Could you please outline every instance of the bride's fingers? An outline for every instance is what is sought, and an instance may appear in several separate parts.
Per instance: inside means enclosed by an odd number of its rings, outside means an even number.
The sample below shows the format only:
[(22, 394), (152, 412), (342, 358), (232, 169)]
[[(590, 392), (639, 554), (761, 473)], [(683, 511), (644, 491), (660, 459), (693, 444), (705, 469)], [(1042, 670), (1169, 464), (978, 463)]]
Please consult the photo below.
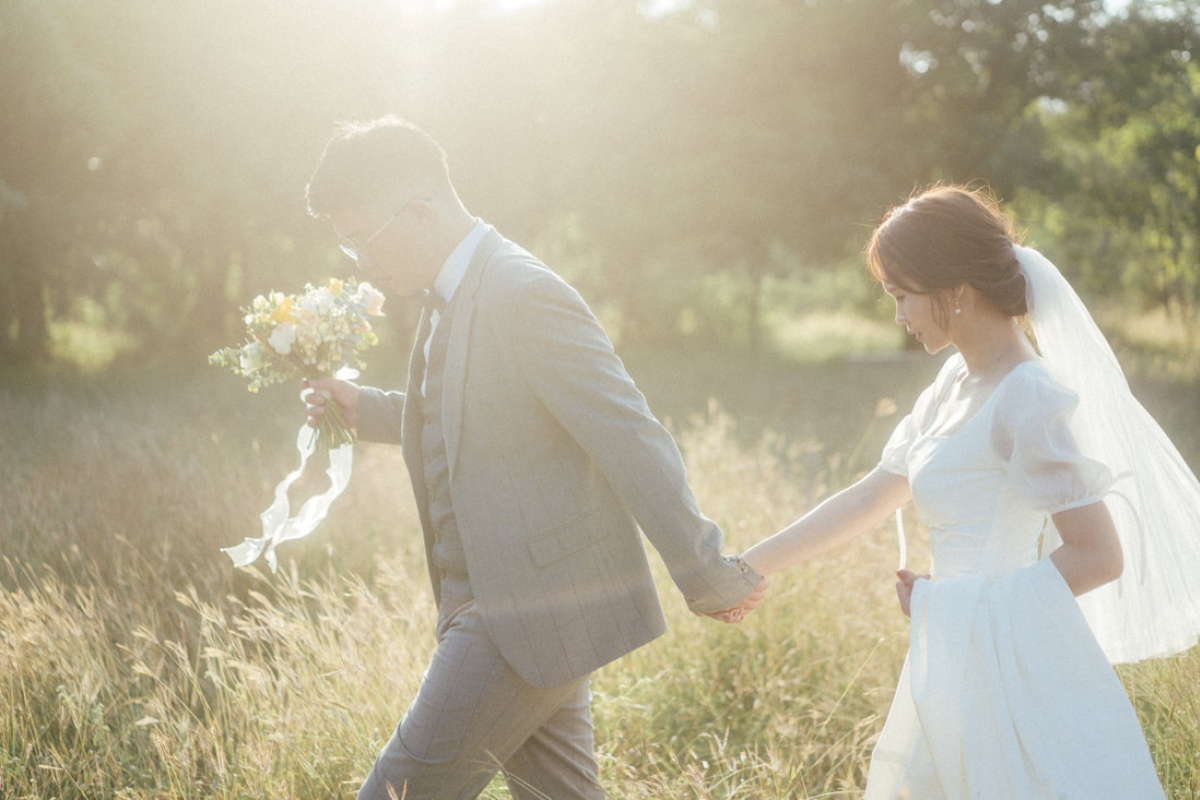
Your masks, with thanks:
[(896, 586), (897, 595), (901, 611), (906, 616), (910, 616), (911, 590), (911, 585), (906, 584), (902, 581), (897, 581)]
[(927, 575), (921, 575), (906, 569), (896, 570), (896, 574), (899, 580), (911, 588), (915, 584), (916, 580), (930, 577)]

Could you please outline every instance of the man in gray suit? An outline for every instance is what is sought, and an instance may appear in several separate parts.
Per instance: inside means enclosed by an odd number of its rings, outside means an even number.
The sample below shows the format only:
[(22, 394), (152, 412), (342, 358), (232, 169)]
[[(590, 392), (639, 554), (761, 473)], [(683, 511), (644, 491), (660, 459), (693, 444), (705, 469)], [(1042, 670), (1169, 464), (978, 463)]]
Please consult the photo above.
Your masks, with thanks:
[(514, 798), (603, 798), (593, 747), (588, 673), (663, 634), (667, 630), (638, 527), (650, 538), (692, 611), (734, 621), (759, 604), (767, 582), (738, 559), (721, 555), (722, 532), (697, 509), (677, 446), (649, 410), (590, 310), (574, 290), (527, 252), (466, 211), (451, 185), (444, 153), (428, 135), (400, 119), (346, 126), (329, 142), (307, 188), (310, 214), (329, 221), (364, 275), (401, 295), (419, 295), (426, 301), (405, 392), (389, 392), (326, 378), (311, 383), (309, 422), (315, 425), (330, 399), (339, 404), (362, 440), (400, 443), (416, 497), (438, 613), (436, 650), (418, 693), (358, 794), (364, 800), (440, 798), (474, 798), (502, 768)]

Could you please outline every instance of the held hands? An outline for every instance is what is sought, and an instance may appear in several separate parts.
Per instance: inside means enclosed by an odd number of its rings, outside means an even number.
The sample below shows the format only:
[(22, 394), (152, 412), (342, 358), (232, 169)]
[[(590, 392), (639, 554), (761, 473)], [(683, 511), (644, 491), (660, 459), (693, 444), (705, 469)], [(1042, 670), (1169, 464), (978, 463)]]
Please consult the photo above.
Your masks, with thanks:
[(700, 616), (705, 616), (722, 622), (731, 623), (741, 622), (749, 612), (753, 611), (763, 601), (769, 581), (764, 577), (755, 589), (740, 602), (731, 608), (722, 611), (701, 613)]
[[(753, 611), (763, 600), (769, 581), (764, 577), (754, 591), (734, 607), (721, 611), (703, 613), (699, 615), (728, 623), (734, 623), (741, 622), (749, 612)], [(911, 599), (914, 583), (920, 579), (931, 579), (929, 574), (918, 574), (906, 569), (896, 571), (897, 578), (896, 589), (902, 612), (907, 616), (911, 616)]]
[(326, 407), (331, 399), (340, 406), (347, 423), (351, 428), (356, 427), (357, 415), (357, 407), (360, 389), (354, 383), (327, 377), (303, 381), (302, 397), (307, 404), (307, 424), (314, 428), (318, 427), (322, 415), (326, 413)]
[(901, 609), (905, 616), (911, 617), (911, 597), (914, 584), (919, 579), (930, 579), (929, 575), (921, 575), (906, 569), (902, 569), (895, 572), (899, 579), (896, 584), (896, 589)]

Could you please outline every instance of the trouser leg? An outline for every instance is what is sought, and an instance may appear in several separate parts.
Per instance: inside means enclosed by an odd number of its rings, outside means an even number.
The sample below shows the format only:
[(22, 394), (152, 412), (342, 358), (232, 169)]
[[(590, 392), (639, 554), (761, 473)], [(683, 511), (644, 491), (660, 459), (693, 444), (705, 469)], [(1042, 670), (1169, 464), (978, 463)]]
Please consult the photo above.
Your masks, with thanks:
[[(553, 788), (552, 798), (602, 798), (596, 781), (586, 677), (545, 691), (531, 686), (514, 673), (487, 634), (474, 602), (468, 602), (440, 626), (439, 644), (416, 697), (378, 759), (358, 795), (359, 800), (389, 800), (389, 784), (396, 797), (406, 800), (469, 800), (479, 795), (498, 771), (529, 743), (530, 747), (513, 763), (518, 775)], [(585, 782), (581, 789), (571, 786), (576, 780)]]
[(545, 724), (538, 728), (504, 764), (504, 773), (514, 800), (603, 800), (605, 795), (599, 783), (598, 768), (594, 755), (594, 740), (590, 714), (591, 687), (585, 681)]

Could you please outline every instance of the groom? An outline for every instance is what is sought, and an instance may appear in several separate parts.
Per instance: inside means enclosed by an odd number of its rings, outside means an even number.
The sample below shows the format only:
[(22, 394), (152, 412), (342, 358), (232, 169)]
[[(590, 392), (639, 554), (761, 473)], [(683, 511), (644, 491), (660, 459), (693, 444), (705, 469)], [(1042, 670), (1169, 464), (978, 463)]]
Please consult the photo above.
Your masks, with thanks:
[[(364, 275), (401, 295), (421, 296), (425, 306), (404, 392), (387, 392), (327, 378), (311, 382), (340, 405), (362, 440), (400, 443), (417, 501), (438, 615), (436, 649), (419, 691), (358, 794), (364, 800), (443, 798), (474, 798), (502, 768), (514, 798), (601, 798), (590, 713), (589, 673), (661, 635), (667, 630), (638, 527), (650, 538), (693, 612), (737, 620), (761, 601), (766, 582), (739, 559), (721, 556), (721, 530), (699, 512), (674, 441), (652, 415), (589, 309), (575, 291), (531, 255), (465, 210), (450, 181), (444, 152), (426, 133), (394, 117), (345, 127), (328, 143), (307, 190), (310, 214), (329, 221)], [(325, 394), (309, 393), (310, 425), (325, 411)]]

